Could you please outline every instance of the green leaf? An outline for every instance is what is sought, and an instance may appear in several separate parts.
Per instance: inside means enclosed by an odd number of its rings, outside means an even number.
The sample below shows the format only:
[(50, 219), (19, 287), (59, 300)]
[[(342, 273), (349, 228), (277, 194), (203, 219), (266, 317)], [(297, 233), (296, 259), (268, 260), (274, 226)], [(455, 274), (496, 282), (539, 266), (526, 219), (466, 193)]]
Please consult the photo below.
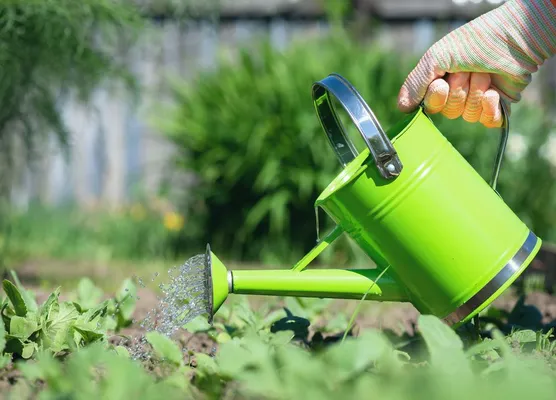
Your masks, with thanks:
[(420, 315), (418, 321), (418, 326), (427, 346), (429, 352), (431, 365), (435, 367), (440, 373), (449, 373), (460, 374), (462, 379), (469, 377), (471, 373), (469, 361), (465, 355), (463, 348), (463, 343), (457, 334), (447, 325), (437, 317), (430, 315)]
[[(83, 340), (87, 343), (98, 340), (99, 333), (104, 338), (104, 331), (108, 330), (109, 321), (108, 320), (108, 299), (102, 303), (95, 306), (77, 317), (74, 324), (74, 328), (79, 329), (78, 333), (81, 331)], [(76, 343), (79, 344), (80, 340), (74, 335), (76, 339)]]
[(38, 326), (35, 313), (28, 313), (26, 318), (23, 317), (15, 316), (11, 318), (10, 323), (9, 330), (9, 334), (14, 337), (24, 340), (28, 339), (32, 334), (38, 330)]
[(183, 361), (183, 354), (180, 348), (176, 343), (166, 336), (158, 332), (152, 331), (146, 334), (145, 336), (148, 342), (150, 343), (158, 357), (165, 361), (168, 361), (172, 363), (177, 365), (181, 365)]
[(23, 317), (27, 314), (27, 308), (22, 296), (20, 292), (17, 288), (12, 282), (8, 280), (3, 280), (3, 288), (11, 303), (14, 309), (15, 315)]
[(118, 294), (116, 298), (119, 303), (119, 312), (124, 320), (130, 320), (132, 317), (135, 309), (137, 293), (137, 289), (132, 280), (128, 278), (123, 282), (121, 286)]
[(48, 316), (53, 305), (54, 304), (58, 304), (58, 300), (60, 293), (61, 288), (59, 287), (58, 287), (51, 293), (45, 302), (41, 305), (40, 310), (41, 321), (46, 321), (48, 318)]
[(93, 307), (99, 303), (103, 295), (103, 292), (100, 288), (96, 287), (92, 280), (87, 277), (83, 277), (79, 282), (77, 286), (77, 292), (78, 302), (80, 306), (83, 310), (87, 310)]
[(180, 389), (182, 393), (184, 393), (184, 398), (194, 398), (192, 395), (186, 396), (185, 395), (188, 391), (190, 387), (189, 388), (189, 383), (184, 377), (184, 371), (188, 368), (184, 367), (175, 371), (168, 376), (164, 379), (164, 383), (171, 385)]
[(60, 287), (59, 287), (50, 294), (46, 301), (42, 304), (40, 308), (39, 323), (42, 329), (47, 326), (47, 322), (51, 320), (51, 314), (58, 312), (60, 306), (59, 303)]
[(291, 341), (295, 336), (295, 334), (288, 331), (281, 331), (272, 335), (269, 344), (276, 346), (280, 346), (285, 345), (291, 342)]
[(192, 333), (205, 332), (211, 329), (212, 328), (210, 324), (208, 323), (207, 319), (202, 316), (198, 316), (191, 321), (184, 325), (183, 328)]
[(247, 346), (240, 346), (232, 341), (220, 346), (220, 347), (217, 359), (220, 370), (224, 375), (234, 378), (239, 378), (245, 368), (251, 363), (255, 368), (259, 362), (262, 361), (262, 357), (257, 357), (253, 356), (252, 349), (248, 341)]
[(3, 354), (5, 355), (0, 355), (0, 369), (4, 368), (8, 366), (11, 360), (11, 356), (7, 354)]
[(106, 300), (101, 303), (91, 308), (84, 313), (80, 315), (79, 320), (87, 323), (96, 320), (100, 317), (104, 317), (107, 316), (110, 303), (110, 300)]
[(445, 351), (458, 351), (463, 349), (463, 343), (457, 334), (447, 325), (438, 318), (431, 315), (419, 315), (419, 329), (428, 346), (429, 350), (433, 356)]
[(72, 301), (72, 303), (76, 309), (79, 313), (82, 313), (86, 311), (86, 309), (82, 308), (82, 307), (79, 303), (75, 302)]
[(469, 358), (476, 355), (483, 354), (489, 356), (493, 358), (499, 358), (499, 354), (495, 351), (499, 346), (499, 342), (492, 340), (484, 340), (481, 342), (476, 344), (468, 349), (467, 349), (466, 354)]
[(32, 342), (28, 343), (23, 346), (23, 349), (21, 354), (24, 359), (28, 359), (32, 357), (37, 348), (36, 347), (36, 343)]
[(73, 340), (71, 334), (71, 329), (76, 320), (80, 315), (71, 302), (65, 302), (60, 304), (53, 304), (49, 317), (45, 324), (42, 328), (40, 337), (45, 348), (48, 348), (55, 353), (63, 350), (69, 348), (70, 340)]
[(214, 337), (215, 336), (211, 335), (212, 338), (213, 336), (216, 341), (216, 342), (220, 344), (225, 343), (231, 340), (232, 339), (230, 335), (227, 332), (223, 331), (222, 332), (218, 332), (218, 334)]
[(10, 272), (14, 281), (16, 284), (26, 305), (27, 309), (30, 311), (34, 311), (34, 312), (38, 310), (38, 306), (35, 300), (33, 293), (25, 289), (23, 285), (21, 283), (16, 273), (12, 270)]
[(73, 326), (74, 330), (79, 333), (86, 345), (97, 341), (103, 340), (105, 336), (103, 333), (92, 330), (83, 329), (77, 326)]
[(526, 343), (532, 343), (537, 341), (537, 335), (535, 331), (531, 330), (518, 330), (513, 333), (509, 336), (507, 337), (507, 341), (510, 343), (514, 341), (516, 341), (521, 344)]
[(197, 368), (203, 375), (207, 375), (216, 374), (218, 371), (218, 367), (216, 362), (213, 357), (203, 353), (195, 353), (195, 359), (197, 364)]
[(130, 354), (127, 348), (119, 345), (115, 347), (115, 350), (118, 355), (123, 357), (130, 358)]
[(6, 332), (3, 320), (0, 317), (0, 355), (3, 352), (6, 344)]
[(357, 375), (366, 370), (377, 362), (385, 360), (392, 363), (396, 360), (391, 343), (383, 333), (378, 331), (367, 331), (359, 339), (349, 338), (342, 342), (338, 345), (327, 348), (323, 355), (323, 360), (326, 365), (334, 366), (337, 370), (339, 380), (349, 379)]
[(18, 363), (18, 368), (26, 379), (32, 382), (36, 380), (44, 380), (48, 382), (59, 382), (63, 380), (64, 375), (61, 367), (61, 363), (56, 360), (48, 353), (44, 351), (38, 351), (36, 357), (36, 362), (28, 362)]

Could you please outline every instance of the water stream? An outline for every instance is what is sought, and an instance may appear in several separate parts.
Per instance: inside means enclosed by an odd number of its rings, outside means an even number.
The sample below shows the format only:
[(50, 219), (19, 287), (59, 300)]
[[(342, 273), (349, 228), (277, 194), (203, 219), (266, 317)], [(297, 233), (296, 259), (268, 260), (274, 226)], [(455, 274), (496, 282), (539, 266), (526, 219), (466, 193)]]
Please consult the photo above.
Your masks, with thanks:
[[(158, 284), (163, 295), (157, 297), (158, 303), (156, 307), (148, 312), (145, 318), (138, 325), (146, 332), (156, 331), (170, 338), (186, 324), (199, 316), (210, 313), (209, 307), (208, 268), (205, 254), (200, 254), (192, 257), (180, 266), (171, 268), (168, 272), (167, 283)], [(315, 208), (317, 244), (293, 269), (302, 270), (332, 242), (341, 234), (341, 230), (338, 226), (321, 241), (320, 239), (319, 212), (318, 207)], [(145, 332), (134, 338), (128, 348), (132, 358), (144, 360), (150, 358)], [(137, 282), (141, 287), (146, 288), (142, 278), (137, 278)], [(158, 272), (152, 281), (158, 276)]]
[[(165, 335), (171, 337), (186, 324), (195, 318), (209, 312), (209, 296), (207, 284), (207, 269), (205, 253), (190, 257), (183, 265), (169, 269), (167, 283), (158, 284), (163, 294), (158, 299), (157, 307), (148, 312), (145, 318), (141, 321), (140, 326), (147, 332), (155, 331)], [(135, 337), (129, 347), (130, 355), (135, 359), (142, 359), (149, 358), (146, 349), (147, 340), (142, 333), (139, 337)], [(140, 278), (139, 283), (144, 287)]]

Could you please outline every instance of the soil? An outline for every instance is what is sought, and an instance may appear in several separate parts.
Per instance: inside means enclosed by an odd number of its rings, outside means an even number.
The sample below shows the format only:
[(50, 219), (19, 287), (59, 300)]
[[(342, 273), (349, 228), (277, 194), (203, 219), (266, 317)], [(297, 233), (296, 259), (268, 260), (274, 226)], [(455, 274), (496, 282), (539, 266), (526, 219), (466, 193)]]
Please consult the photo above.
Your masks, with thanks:
[[(416, 332), (416, 323), (420, 313), (410, 304), (365, 302), (352, 330), (352, 334), (356, 336), (363, 329), (377, 328), (386, 331), (391, 335), (398, 336), (413, 336)], [(534, 292), (525, 296), (525, 304), (534, 307), (539, 310), (542, 315), (542, 324), (556, 323), (556, 297), (544, 292)], [(176, 338), (184, 348), (192, 352), (202, 352), (208, 354), (215, 354), (218, 345), (207, 335), (203, 333), (192, 334), (182, 329)], [(138, 292), (138, 298), (134, 318), (138, 321), (145, 317), (147, 313), (158, 307), (158, 300), (154, 291), (141, 288)], [(316, 334), (326, 342), (333, 342), (343, 335), (343, 331), (335, 333), (321, 333), (320, 329), (327, 324), (326, 320), (314, 321), (309, 331), (310, 338)], [(508, 312), (512, 310), (518, 300), (518, 296), (511, 292), (507, 292), (493, 303), (494, 307)], [(349, 317), (358, 303), (357, 301), (345, 301), (339, 300), (333, 302), (330, 307), (333, 315), (336, 310), (345, 313)], [(121, 332), (122, 336), (136, 338), (145, 333), (142, 329), (136, 325), (125, 329)], [(251, 302), (256, 309), (263, 302), (268, 301), (268, 298), (254, 295)], [(47, 290), (36, 288), (38, 302), (44, 301), (49, 294)], [(111, 339), (113, 343), (124, 344), (128, 341), (119, 336)], [(282, 305), (277, 301), (276, 308)], [(65, 299), (62, 294), (61, 300)]]
[[(414, 335), (419, 312), (410, 304), (369, 302), (365, 302), (355, 323), (354, 334), (363, 329), (376, 328), (392, 332), (397, 335), (406, 334), (410, 336)], [(542, 324), (556, 323), (556, 297), (545, 292), (534, 292), (525, 296), (525, 304), (537, 308), (542, 315)], [(148, 312), (156, 308), (159, 303), (155, 292), (147, 288), (139, 288), (134, 318), (139, 321), (145, 317)], [(186, 331), (182, 331), (179, 337), (185, 347), (192, 351), (213, 352), (215, 345), (211, 338), (204, 334), (197, 334), (193, 335)], [(512, 310), (518, 300), (518, 296), (508, 291), (493, 303), (494, 307), (508, 312)], [(332, 312), (336, 311), (351, 315), (358, 302), (354, 301), (335, 300), (330, 306)], [(50, 291), (40, 288), (34, 288), (23, 281), (22, 283), (35, 291), (39, 303), (46, 299)], [(134, 326), (124, 329), (122, 335), (134, 337), (143, 333), (141, 328)], [(260, 296), (253, 296), (249, 299), (255, 308), (262, 303), (269, 300), (269, 298)], [(311, 328), (311, 334), (315, 334), (327, 321), (318, 321)], [(277, 308), (281, 306), (280, 302), (277, 302)], [(61, 300), (65, 299), (62, 291)]]
[[(365, 302), (356, 321), (351, 333), (356, 336), (362, 329), (377, 328), (382, 330), (391, 336), (412, 337), (416, 331), (416, 323), (419, 313), (412, 305), (408, 304)], [(189, 350), (183, 353), (185, 360), (195, 366), (195, 360), (190, 358), (193, 351), (213, 355), (217, 350), (217, 344), (207, 335), (203, 333), (192, 334), (182, 329), (176, 337), (182, 348)], [(556, 297), (544, 292), (534, 292), (525, 296), (525, 304), (536, 308), (542, 315), (542, 324), (556, 323)], [(134, 317), (139, 322), (147, 313), (158, 307), (158, 300), (154, 291), (140, 287)], [(320, 330), (328, 321), (314, 321), (309, 331), (309, 341), (327, 344), (341, 339), (343, 332), (323, 334)], [(123, 330), (119, 336), (115, 336), (110, 339), (112, 343), (125, 345), (129, 343), (129, 338), (137, 338), (146, 332), (135, 324)], [(0, 393), (7, 391), (19, 379), (19, 372), (10, 366), (0, 373)], [(508, 291), (493, 303), (496, 308), (510, 312), (518, 300), (518, 296)], [(358, 302), (337, 300), (333, 302), (330, 307), (333, 316), (335, 311), (341, 312), (350, 316)], [(23, 280), (23, 284), (36, 293), (39, 304), (46, 300), (50, 290), (34, 287)], [(266, 297), (254, 296), (250, 299), (254, 308), (270, 299)], [(154, 374), (163, 373), (153, 366), (151, 368)], [(61, 300), (68, 299), (62, 291)], [(276, 307), (282, 306), (278, 301)]]
[[(395, 337), (412, 337), (416, 332), (416, 323), (420, 313), (410, 304), (369, 302), (363, 304), (350, 334), (357, 336), (362, 329), (378, 328)], [(111, 286), (115, 285), (116, 278), (109, 269), (97, 268), (84, 273), (86, 268), (62, 266), (58, 266), (54, 269), (49, 269), (47, 289), (44, 285), (44, 269), (37, 267), (41, 264), (26, 263), (18, 271), (18, 275), (23, 284), (36, 293), (38, 302), (42, 303), (48, 296), (52, 288), (63, 282), (61, 300), (67, 299), (68, 288), (73, 289), (79, 276), (89, 275), (96, 283), (111, 279)], [(196, 363), (189, 358), (193, 351), (208, 354), (215, 354), (218, 346), (208, 335), (202, 333), (192, 334), (182, 329), (176, 337), (182, 348), (189, 350), (183, 355), (187, 362)], [(544, 292), (534, 292), (525, 296), (525, 304), (534, 307), (542, 316), (542, 324), (556, 324), (556, 297)], [(155, 291), (148, 287), (138, 289), (138, 299), (134, 316), (136, 321), (142, 320), (150, 310), (157, 309), (158, 301)], [(342, 338), (343, 330), (336, 333), (324, 333), (320, 330), (327, 324), (326, 320), (311, 321), (309, 329), (309, 341), (321, 343), (332, 343)], [(349, 318), (360, 302), (336, 300), (330, 304), (330, 315), (334, 316), (336, 312), (345, 314)], [(123, 330), (121, 334), (110, 339), (112, 343), (125, 344), (129, 342), (129, 338), (137, 338), (146, 332), (135, 324)], [(510, 312), (518, 301), (518, 295), (509, 291), (492, 303), (495, 308)], [(0, 394), (17, 381), (18, 372), (9, 366), (0, 373)], [(274, 299), (261, 296), (250, 296), (249, 301), (255, 309), (262, 304)], [(118, 278), (126, 275), (126, 271), (117, 271)], [(276, 302), (275, 308), (284, 306), (280, 302)]]

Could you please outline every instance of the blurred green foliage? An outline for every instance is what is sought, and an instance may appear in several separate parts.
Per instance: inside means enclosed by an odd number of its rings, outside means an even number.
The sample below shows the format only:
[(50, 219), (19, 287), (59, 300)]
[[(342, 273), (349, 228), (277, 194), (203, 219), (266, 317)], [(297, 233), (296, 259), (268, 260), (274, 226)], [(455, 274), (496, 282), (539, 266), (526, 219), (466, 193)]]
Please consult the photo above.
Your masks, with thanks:
[(48, 140), (53, 132), (61, 145), (67, 144), (67, 131), (59, 113), (58, 102), (63, 94), (76, 94), (80, 100), (86, 100), (99, 84), (107, 82), (122, 83), (129, 88), (135, 88), (134, 80), (124, 65), (122, 57), (123, 53), (135, 39), (143, 22), (132, 4), (107, 0), (7, 0), (0, 3), (0, 167), (3, 172), (0, 181), (0, 195), (5, 195), (10, 186), (10, 172), (14, 159), (22, 157), (20, 145), (27, 150), (28, 161), (32, 161), (35, 149)]
[[(194, 171), (198, 179), (184, 207), (190, 224), (200, 223), (203, 227), (199, 242), (210, 242), (216, 251), (227, 253), (230, 257), (271, 262), (292, 262), (313, 246), (316, 240), (315, 215), (312, 204), (320, 192), (339, 171), (339, 165), (328, 144), (315, 114), (310, 93), (312, 83), (334, 70), (355, 81), (384, 125), (392, 124), (399, 116), (393, 108), (403, 73), (393, 68), (399, 61), (396, 55), (374, 46), (365, 48), (343, 35), (333, 35), (307, 42), (294, 43), (282, 54), (264, 40), (255, 47), (242, 49), (237, 60), (230, 62), (223, 61), (214, 71), (202, 73), (191, 86), (187, 83), (176, 84), (174, 95), (177, 106), (169, 117), (159, 125), (180, 151), (175, 167)], [(321, 230), (331, 229), (329, 221), (322, 221)]]
[[(395, 106), (400, 86), (417, 60), (383, 48), (378, 44), (357, 42), (341, 29), (335, 29), (332, 35), (294, 43), (284, 52), (277, 51), (265, 40), (242, 50), (234, 61), (221, 61), (214, 70), (203, 72), (192, 82), (175, 83), (174, 98), (176, 106), (159, 126), (180, 151), (175, 160), (175, 168), (195, 173), (197, 180), (182, 205), (189, 227), (199, 232), (196, 245), (210, 242), (214, 250), (235, 259), (282, 263), (294, 262), (314, 245), (316, 239), (313, 201), (341, 169), (316, 118), (310, 94), (311, 84), (333, 72), (341, 73), (356, 86), (386, 129), (403, 117)], [(542, 145), (547, 139), (549, 131), (541, 110), (522, 104), (512, 112), (512, 132), (521, 132), (530, 143), (525, 155), (506, 157), (497, 189), (512, 207), (540, 236), (554, 239), (556, 216), (549, 206), (554, 193), (554, 168), (542, 155)], [(489, 179), (499, 139), (499, 131), (436, 115), (432, 118), (452, 143), (477, 169), (485, 179)], [(347, 239), (334, 245), (335, 250), (320, 256), (321, 261), (340, 263), (353, 260), (354, 248)], [(322, 213), (321, 232), (332, 227)], [(354, 127), (349, 127), (351, 138), (358, 136)]]

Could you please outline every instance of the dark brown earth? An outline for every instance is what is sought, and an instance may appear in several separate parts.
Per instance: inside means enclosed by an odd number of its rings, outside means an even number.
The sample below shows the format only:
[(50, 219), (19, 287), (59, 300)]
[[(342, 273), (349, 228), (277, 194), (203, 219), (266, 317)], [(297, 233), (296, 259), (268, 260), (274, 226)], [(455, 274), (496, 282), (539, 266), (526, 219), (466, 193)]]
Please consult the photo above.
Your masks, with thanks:
[[(390, 331), (398, 335), (406, 334), (413, 335), (415, 331), (415, 326), (419, 313), (411, 304), (365, 302), (362, 307), (355, 321), (354, 335), (361, 329), (376, 328)], [(525, 304), (536, 307), (542, 313), (542, 324), (548, 324), (556, 321), (556, 296), (543, 292), (534, 292), (525, 296)], [(147, 313), (159, 306), (155, 291), (145, 288), (138, 288), (138, 298), (134, 317), (138, 322), (145, 317)], [(19, 274), (20, 279), (25, 286), (35, 291), (39, 302), (44, 301), (50, 292), (50, 290), (37, 287), (36, 271), (33, 264), (27, 264)], [(190, 350), (209, 352), (213, 350), (214, 344), (210, 338), (202, 334), (192, 335), (184, 330), (180, 337)], [(334, 300), (329, 307), (332, 317), (336, 311), (346, 314), (350, 318), (359, 301), (352, 301)], [(514, 307), (518, 299), (517, 295), (509, 290), (494, 302), (493, 306), (508, 312)], [(248, 298), (253, 307), (257, 308), (260, 304), (270, 301), (276, 304), (275, 309), (282, 307), (281, 303), (270, 297), (254, 296)], [(140, 328), (136, 325), (124, 330), (123, 335), (135, 336), (142, 333)], [(311, 334), (326, 324), (326, 320), (312, 321)], [(109, 271), (96, 269), (96, 274), (104, 276)], [(52, 288), (59, 282), (49, 282)], [(67, 268), (68, 272), (79, 268)], [(64, 289), (60, 298), (64, 300)], [(66, 283), (63, 287), (70, 289)], [(72, 290), (75, 285), (71, 285)]]
[[(392, 335), (406, 335), (413, 336), (416, 329), (415, 325), (419, 314), (414, 307), (408, 304), (402, 304), (369, 302), (364, 304), (352, 332), (356, 336), (361, 329), (378, 328), (387, 331)], [(195, 360), (189, 357), (192, 352), (201, 352), (207, 354), (215, 354), (218, 345), (207, 335), (203, 333), (192, 334), (182, 329), (176, 337), (181, 347), (190, 350), (184, 354), (185, 361), (195, 365)], [(556, 320), (556, 297), (543, 292), (535, 292), (525, 296), (525, 304), (536, 307), (541, 312), (543, 324), (548, 324)], [(134, 316), (136, 320), (141, 320), (148, 312), (157, 307), (158, 303), (155, 292), (147, 289), (139, 289), (138, 294), (139, 298)], [(0, 400), (4, 391), (4, 393), (18, 381), (19, 375), (18, 371), (8, 366), (0, 375)], [(516, 304), (518, 297), (508, 292), (494, 303), (495, 307), (509, 312)], [(351, 315), (358, 301), (336, 301), (329, 307), (333, 311), (342, 312)], [(120, 333), (126, 336), (136, 338), (145, 333), (136, 324)], [(326, 320), (314, 321), (314, 325), (310, 330), (310, 339), (314, 339), (320, 335), (319, 329), (326, 324)], [(332, 343), (342, 337), (343, 332), (323, 334), (321, 340)], [(38, 302), (42, 302), (47, 298), (49, 291), (43, 289), (35, 288)], [(254, 297), (252, 302), (255, 307), (262, 302), (270, 300), (266, 298)], [(126, 345), (126, 340), (118, 337), (112, 337), (111, 342)], [(148, 368), (155, 374), (161, 373), (155, 365)], [(277, 302), (276, 309), (281, 305)], [(61, 299), (65, 299), (62, 294)]]
[[(396, 335), (406, 334), (410, 336), (414, 335), (419, 312), (410, 304), (365, 302), (354, 324), (353, 334), (357, 335), (362, 329), (376, 328), (389, 331)], [(535, 306), (542, 315), (542, 324), (549, 324), (556, 321), (556, 297), (543, 292), (534, 292), (525, 296), (525, 305)], [(178, 334), (177, 338), (185, 348), (193, 352), (215, 353), (216, 344), (209, 336), (203, 333), (192, 334), (182, 329)], [(158, 308), (158, 302), (155, 292), (148, 289), (139, 289), (137, 302), (134, 317), (136, 321), (142, 320), (149, 311)], [(345, 301), (339, 300), (333, 302), (329, 307), (331, 317), (337, 312), (344, 313), (349, 318), (357, 305), (358, 301)], [(518, 300), (516, 295), (508, 291), (493, 303), (493, 307), (510, 312)], [(135, 323), (134, 326), (125, 329), (120, 333), (126, 336), (137, 337), (145, 332)], [(311, 322), (310, 336), (316, 333), (328, 322), (324, 319), (318, 319)], [(274, 299), (260, 296), (254, 296), (250, 299), (253, 307), (257, 308), (261, 303)], [(43, 289), (35, 289), (38, 301), (42, 303), (47, 297), (49, 292)], [(282, 303), (275, 300), (275, 309), (281, 309)], [(334, 336), (333, 332), (323, 336)], [(342, 330), (337, 334), (343, 334)], [(62, 294), (61, 299), (65, 299)]]
[[(134, 275), (125, 268), (111, 268), (103, 264), (93, 265), (95, 266), (54, 262), (47, 265), (43, 262), (30, 261), (17, 268), (19, 278), (25, 286), (35, 292), (39, 303), (45, 300), (53, 287), (63, 284), (61, 299), (68, 298), (63, 294), (75, 288), (75, 284), (81, 276), (90, 276), (96, 283), (113, 289), (126, 277)], [(416, 329), (416, 322), (419, 314), (413, 306), (408, 304), (365, 302), (356, 319), (352, 333), (357, 336), (362, 329), (377, 328), (386, 331), (395, 336), (414, 336)], [(534, 292), (525, 296), (525, 304), (536, 308), (542, 316), (542, 324), (556, 324), (556, 297), (544, 292)], [(198, 352), (214, 354), (218, 345), (207, 335), (203, 333), (192, 334), (182, 329), (177, 338), (183, 348), (189, 349), (189, 353)], [(143, 319), (149, 311), (157, 308), (158, 302), (155, 291), (145, 288), (140, 288), (134, 317), (137, 322)], [(309, 340), (318, 337), (322, 340), (333, 342), (342, 336), (343, 331), (322, 334), (318, 331), (327, 324), (326, 318), (310, 321)], [(349, 320), (359, 301), (333, 301), (329, 308), (328, 318), (333, 317), (337, 313), (343, 313)], [(0, 373), (0, 400), (4, 391), (17, 381), (18, 372), (9, 367)], [(517, 304), (518, 296), (510, 291), (506, 293), (494, 302), (493, 306), (508, 312)], [(284, 305), (270, 297), (253, 296), (248, 299), (254, 308), (270, 301), (276, 310)], [(144, 333), (137, 323), (120, 333), (126, 337), (137, 338)], [(126, 340), (118, 336), (111, 338), (111, 342), (125, 344)], [(189, 358), (188, 353), (183, 356)]]

